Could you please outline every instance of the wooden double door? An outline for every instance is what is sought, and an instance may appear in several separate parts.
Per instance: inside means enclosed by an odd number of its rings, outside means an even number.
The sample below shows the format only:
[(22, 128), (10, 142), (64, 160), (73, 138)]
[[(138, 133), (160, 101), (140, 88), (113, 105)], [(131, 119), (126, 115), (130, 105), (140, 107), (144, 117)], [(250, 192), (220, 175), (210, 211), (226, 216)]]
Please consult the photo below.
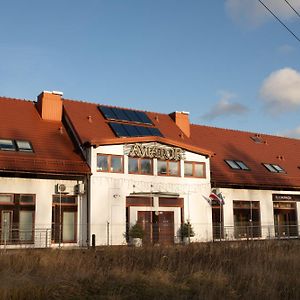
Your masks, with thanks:
[(174, 211), (159, 211), (155, 212), (149, 211), (138, 211), (138, 223), (143, 227), (145, 234), (143, 240), (144, 244), (156, 244), (169, 245), (174, 243)]

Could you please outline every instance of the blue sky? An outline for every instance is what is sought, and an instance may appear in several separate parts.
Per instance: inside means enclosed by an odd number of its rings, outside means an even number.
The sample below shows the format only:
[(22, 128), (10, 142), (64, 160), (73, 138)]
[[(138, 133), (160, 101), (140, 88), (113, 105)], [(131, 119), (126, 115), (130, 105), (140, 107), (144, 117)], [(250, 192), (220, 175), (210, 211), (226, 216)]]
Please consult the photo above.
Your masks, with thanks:
[[(227, 0), (223, 1), (201, 0), (54, 0), (50, 1), (32, 0), (2, 1), (0, 8), (0, 95), (34, 100), (42, 90), (60, 90), (66, 98), (168, 113), (178, 110), (189, 111), (192, 123), (281, 135), (300, 136), (300, 43), (287, 31), (255, 0)], [(284, 0), (263, 0), (299, 37), (300, 33), (300, 18), (290, 8)], [(288, 0), (299, 12), (300, 0)]]

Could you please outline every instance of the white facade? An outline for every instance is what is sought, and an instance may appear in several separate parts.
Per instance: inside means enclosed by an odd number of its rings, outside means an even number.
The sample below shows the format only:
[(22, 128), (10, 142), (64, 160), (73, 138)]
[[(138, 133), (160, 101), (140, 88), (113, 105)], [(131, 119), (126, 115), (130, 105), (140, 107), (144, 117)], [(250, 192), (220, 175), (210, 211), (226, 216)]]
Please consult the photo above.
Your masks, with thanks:
[[(72, 245), (86, 245), (87, 236), (86, 235), (87, 229), (86, 198), (82, 195), (76, 194), (74, 189), (77, 184), (82, 183), (82, 181), (72, 180), (38, 179), (34, 178), (0, 177), (0, 195), (11, 195), (14, 199), (14, 195), (33, 195), (35, 202), (33, 210), (33, 226), (32, 230), (33, 238), (32, 242), (21, 241), (15, 240), (13, 236), (6, 236), (7, 241), (4, 241), (4, 235), (3, 231), (4, 225), (4, 214), (12, 210), (11, 214), (15, 213), (8, 203), (1, 203), (1, 222), (2, 227), (1, 244), (6, 247), (15, 247), (19, 245), (23, 247), (46, 247), (59, 246), (51, 239), (51, 233), (53, 221), (53, 212), (52, 214), (53, 200), (53, 196), (60, 197), (57, 193), (56, 186), (58, 184), (64, 184), (66, 187), (66, 194), (61, 194), (71, 196), (73, 195), (77, 205), (76, 222), (74, 236), (75, 240), (71, 243), (64, 243), (61, 240), (61, 246), (69, 244)], [(10, 231), (18, 230), (18, 224), (11, 224), (9, 226), (10, 233), (6, 233), (9, 235), (15, 235)], [(20, 209), (21, 210), (27, 211), (28, 205), (24, 204)], [(8, 221), (12, 223), (12, 219)]]
[[(202, 195), (209, 195), (211, 189), (210, 184), (210, 172), (209, 159), (205, 156), (185, 151), (185, 161), (201, 162), (205, 163), (206, 178), (184, 178), (184, 160), (180, 160), (180, 177), (162, 176), (157, 174), (157, 159), (153, 159), (153, 175), (146, 175), (128, 174), (128, 156), (124, 154), (124, 149), (127, 145), (115, 145), (111, 146), (102, 146), (95, 148), (90, 148), (90, 153), (86, 155), (90, 158), (91, 175), (90, 184), (90, 233), (96, 237), (96, 245), (113, 245), (126, 244), (125, 234), (126, 230), (126, 221), (132, 225), (138, 220), (138, 211), (159, 212), (174, 212), (174, 231), (175, 235), (179, 228), (182, 220), (191, 222), (195, 232), (194, 240), (207, 241), (212, 239), (212, 226), (211, 207), (204, 199)], [(100, 154), (124, 155), (124, 169), (124, 173), (110, 173), (97, 171), (97, 155)], [(153, 194), (153, 205), (145, 206), (135, 206), (129, 207), (130, 218), (126, 220), (126, 198), (136, 193)], [(183, 198), (183, 211), (180, 207), (164, 206), (159, 206), (158, 195), (168, 193), (179, 195), (178, 198)], [(182, 210), (184, 215), (181, 215)]]
[[(273, 195), (299, 195), (300, 197), (300, 192), (294, 191), (259, 190), (223, 188), (219, 188), (218, 191), (221, 192), (225, 200), (225, 203), (223, 207), (224, 213), (224, 225), (227, 236), (223, 238), (233, 239), (235, 238), (234, 233), (234, 227), (236, 226), (234, 220), (234, 206), (233, 208), (234, 201), (253, 202), (259, 202), (259, 214), (261, 230), (261, 235), (260, 237), (264, 239), (277, 237), (276, 236), (274, 220), (274, 206)], [(300, 202), (294, 201), (289, 201), (280, 203), (285, 203), (292, 204), (295, 209), (296, 219), (295, 221), (296, 225), (292, 225), (299, 228), (300, 220), (300, 214), (298, 213), (300, 208)]]

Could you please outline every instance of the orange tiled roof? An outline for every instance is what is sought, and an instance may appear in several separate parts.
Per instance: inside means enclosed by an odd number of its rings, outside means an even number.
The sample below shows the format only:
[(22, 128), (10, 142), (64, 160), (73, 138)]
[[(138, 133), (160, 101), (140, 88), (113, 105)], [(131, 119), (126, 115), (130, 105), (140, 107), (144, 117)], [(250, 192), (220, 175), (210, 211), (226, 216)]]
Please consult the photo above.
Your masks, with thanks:
[(64, 99), (64, 110), (82, 144), (88, 143), (96, 146), (103, 145), (142, 142), (155, 141), (176, 146), (198, 153), (209, 156), (212, 152), (197, 145), (192, 144), (190, 138), (185, 136), (169, 115), (150, 112), (146, 112), (147, 115), (153, 123), (155, 127), (159, 129), (163, 135), (163, 137), (144, 137), (120, 138), (116, 137), (112, 130), (108, 125), (109, 121), (104, 118), (98, 109), (99, 104), (68, 100)]
[[(160, 130), (164, 137), (117, 138), (107, 124), (108, 121), (104, 118), (97, 108), (98, 104), (68, 100), (64, 100), (64, 109), (78, 136), (82, 144), (87, 143), (95, 145), (116, 144), (138, 142), (156, 141), (168, 144), (175, 145), (194, 152), (211, 156), (211, 177), (213, 185), (246, 187), (295, 189), (300, 188), (300, 151), (300, 140), (268, 135), (260, 135), (266, 143), (259, 144), (254, 142), (251, 138), (255, 133), (224, 129), (191, 124), (191, 134), (190, 138), (184, 135), (169, 115), (165, 114), (150, 112), (145, 112), (156, 127)], [(226, 159), (241, 160), (251, 169), (250, 171), (234, 170), (229, 167), (224, 161)], [(279, 165), (287, 172), (283, 174), (279, 173), (270, 173), (261, 163), (271, 163)]]
[(36, 109), (34, 102), (22, 100), (0, 97), (0, 110), (1, 114), (0, 131), (0, 139), (4, 139), (27, 140), (31, 142), (35, 153), (29, 153), (10, 151), (0, 151), (0, 168), (1, 172), (6, 171), (12, 171), (38, 173), (65, 174), (76, 175), (85, 174), (90, 172), (89, 168), (75, 148), (62, 122), (48, 121), (42, 120)]
[[(242, 186), (254, 186), (264, 188), (281, 188), (285, 189), (300, 188), (300, 153), (300, 140), (269, 135), (259, 134), (263, 142), (258, 144), (250, 138), (255, 136), (255, 133), (196, 125), (191, 124), (191, 139), (195, 145), (209, 148), (215, 153), (211, 158), (212, 184), (228, 186), (231, 185)], [(229, 167), (224, 161), (226, 159), (239, 160), (244, 162), (250, 169), (250, 171), (234, 170)], [(268, 171), (261, 163), (269, 163), (281, 166), (287, 173), (273, 173)]]

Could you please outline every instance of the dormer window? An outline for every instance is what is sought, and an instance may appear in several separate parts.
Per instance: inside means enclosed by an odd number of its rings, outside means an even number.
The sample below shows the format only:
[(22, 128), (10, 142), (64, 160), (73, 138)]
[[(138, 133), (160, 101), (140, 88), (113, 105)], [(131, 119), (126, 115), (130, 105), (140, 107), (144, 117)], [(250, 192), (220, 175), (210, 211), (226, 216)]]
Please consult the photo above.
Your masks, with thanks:
[(273, 173), (285, 173), (285, 170), (278, 165), (276, 164), (271, 164), (263, 163), (263, 164), (267, 170)]
[(250, 170), (248, 166), (243, 162), (238, 160), (225, 160), (225, 161), (229, 166), (231, 168), (237, 170)]

